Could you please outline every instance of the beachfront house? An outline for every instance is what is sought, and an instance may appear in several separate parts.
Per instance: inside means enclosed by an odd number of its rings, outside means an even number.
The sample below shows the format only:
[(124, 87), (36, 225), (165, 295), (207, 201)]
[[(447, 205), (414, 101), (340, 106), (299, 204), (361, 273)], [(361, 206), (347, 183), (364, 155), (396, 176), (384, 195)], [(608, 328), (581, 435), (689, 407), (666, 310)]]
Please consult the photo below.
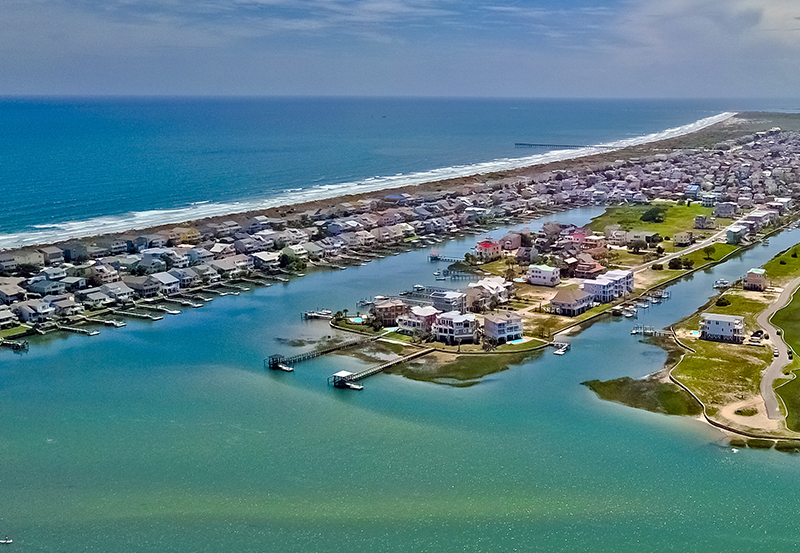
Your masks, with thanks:
[(702, 313), (701, 317), (699, 330), (701, 339), (715, 341), (742, 343), (745, 337), (744, 317), (737, 316), (707, 313)]
[(764, 291), (768, 287), (765, 269), (759, 268), (751, 268), (746, 275), (743, 284), (743, 289), (749, 290)]
[(593, 296), (585, 291), (577, 289), (561, 289), (550, 301), (550, 311), (555, 314), (574, 317), (583, 313), (591, 307), (593, 300)]
[(508, 312), (493, 314), (488, 314), (484, 316), (484, 334), (487, 339), (493, 343), (500, 344), (514, 340), (521, 339), (523, 334), (522, 317), (516, 313)]
[(435, 340), (449, 344), (473, 343), (477, 338), (477, 324), (475, 315), (471, 314), (462, 314), (457, 311), (450, 311), (436, 315), (431, 331)]
[(46, 246), (48, 247), (39, 248), (37, 251), (41, 253), (43, 257), (44, 265), (51, 265), (63, 263), (64, 261), (63, 251), (59, 248), (55, 246)]
[(552, 287), (557, 286), (560, 282), (560, 270), (561, 269), (544, 265), (531, 265), (526, 275), (526, 279), (529, 284), (535, 285)]

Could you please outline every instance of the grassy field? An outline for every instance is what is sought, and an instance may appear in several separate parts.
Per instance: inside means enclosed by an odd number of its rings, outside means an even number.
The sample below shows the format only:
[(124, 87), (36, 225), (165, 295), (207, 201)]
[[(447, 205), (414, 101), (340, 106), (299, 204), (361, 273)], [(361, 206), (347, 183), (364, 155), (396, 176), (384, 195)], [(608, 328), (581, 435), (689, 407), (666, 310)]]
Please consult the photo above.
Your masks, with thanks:
[(401, 375), (410, 379), (459, 387), (468, 387), (479, 383), (481, 379), (489, 375), (506, 370), (512, 365), (517, 365), (530, 358), (541, 355), (537, 352), (525, 354), (503, 355), (462, 355), (438, 354), (438, 352), (409, 362), (391, 367), (385, 372)]
[(641, 380), (624, 377), (603, 382), (598, 380), (587, 381), (582, 383), (593, 391), (602, 399), (653, 412), (674, 415), (696, 416), (702, 414), (702, 408), (693, 397), (684, 390), (671, 382), (665, 382), (648, 379)]
[[(682, 206), (672, 203), (655, 203), (649, 205), (610, 207), (601, 215), (591, 220), (591, 230), (603, 233), (604, 228), (609, 225), (619, 224), (623, 230), (638, 230), (658, 233), (662, 236), (672, 236), (678, 232), (694, 229), (694, 218), (699, 215), (711, 215), (713, 210), (705, 207), (698, 203), (694, 203), (689, 206)], [(659, 223), (641, 221), (641, 217), (646, 211), (655, 206), (665, 207), (665, 220)]]
[(779, 254), (764, 265), (768, 279), (773, 283), (778, 285), (787, 282), (800, 275), (800, 248), (794, 246)]
[[(673, 371), (673, 376), (690, 389), (707, 405), (709, 414), (713, 415), (724, 405), (753, 396), (758, 394), (762, 371), (773, 357), (769, 348), (707, 341), (698, 339), (684, 340), (688, 346), (696, 350), (696, 353), (688, 353)], [(697, 313), (676, 325), (676, 329), (689, 330), (698, 330), (701, 312), (706, 312), (745, 316), (746, 331), (751, 332), (758, 328), (755, 320), (758, 314), (766, 308), (770, 299), (734, 292), (729, 292), (724, 295), (731, 303), (727, 306), (717, 306), (712, 302)]]
[[(772, 319), (773, 325), (782, 329), (783, 339), (796, 353), (800, 353), (800, 297), (796, 296), (787, 306), (775, 313)], [(796, 378), (778, 387), (776, 391), (786, 405), (787, 411), (787, 426), (793, 430), (800, 431), (800, 379)], [(795, 359), (784, 372), (793, 372), (800, 369), (800, 355), (795, 355)]]

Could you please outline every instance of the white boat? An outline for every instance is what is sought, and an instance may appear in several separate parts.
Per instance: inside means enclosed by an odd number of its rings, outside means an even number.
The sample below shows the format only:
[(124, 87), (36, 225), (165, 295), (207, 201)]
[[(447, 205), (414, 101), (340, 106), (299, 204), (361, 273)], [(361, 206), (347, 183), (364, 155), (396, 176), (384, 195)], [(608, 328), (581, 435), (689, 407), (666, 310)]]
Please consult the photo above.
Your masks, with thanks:
[(437, 277), (441, 275), (441, 272), (439, 271), (437, 271), (432, 274)]
[(435, 280), (440, 281), (444, 281), (448, 278), (444, 276), (437, 276), (436, 275)]
[(425, 286), (419, 284), (415, 284), (412, 288), (416, 291), (423, 291), (425, 290)]
[(717, 279), (719, 280), (715, 281), (713, 287), (716, 289), (725, 288), (729, 286), (729, 281), (728, 281), (724, 279)]
[(278, 369), (279, 369), (285, 372), (293, 372), (293, 367), (283, 364), (279, 364), (277, 365)]
[(559, 349), (552, 352), (556, 355), (564, 355), (565, 351), (566, 350), (560, 349)]
[(637, 303), (637, 307), (641, 308), (646, 309), (649, 307), (649, 303), (641, 302), (639, 303)]
[(0, 544), (12, 544), (13, 542), (14, 541), (7, 536), (6, 535), (4, 539), (0, 539)]

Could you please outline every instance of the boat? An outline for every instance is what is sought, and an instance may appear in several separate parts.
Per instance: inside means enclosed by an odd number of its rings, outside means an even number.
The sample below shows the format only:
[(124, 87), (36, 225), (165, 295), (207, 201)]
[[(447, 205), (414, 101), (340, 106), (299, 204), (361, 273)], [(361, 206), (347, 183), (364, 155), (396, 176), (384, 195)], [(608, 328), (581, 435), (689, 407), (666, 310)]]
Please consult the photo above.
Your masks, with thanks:
[(552, 352), (556, 355), (564, 355), (565, 351), (566, 350), (560, 349), (559, 349)]
[(279, 364), (278, 363), (277, 368), (285, 372), (293, 372), (293, 367), (283, 364)]
[(441, 275), (441, 272), (439, 271), (437, 271), (432, 274), (437, 277)]
[(356, 384), (351, 382), (346, 382), (346, 387), (353, 390), (363, 390), (363, 385)]
[(419, 284), (415, 284), (412, 288), (416, 291), (423, 291), (425, 290), (425, 286)]
[(649, 307), (649, 303), (645, 302), (639, 302), (638, 304), (637, 302), (637, 307), (644, 309), (646, 309)]
[(447, 279), (447, 277), (440, 275), (435, 277), (435, 280), (439, 281), (443, 281)]
[(718, 280), (714, 282), (713, 288), (717, 289), (724, 288), (728, 287), (730, 282), (724, 279), (718, 279)]
[(14, 541), (7, 536), (6, 535), (4, 539), (0, 539), (0, 544), (12, 544), (13, 542)]

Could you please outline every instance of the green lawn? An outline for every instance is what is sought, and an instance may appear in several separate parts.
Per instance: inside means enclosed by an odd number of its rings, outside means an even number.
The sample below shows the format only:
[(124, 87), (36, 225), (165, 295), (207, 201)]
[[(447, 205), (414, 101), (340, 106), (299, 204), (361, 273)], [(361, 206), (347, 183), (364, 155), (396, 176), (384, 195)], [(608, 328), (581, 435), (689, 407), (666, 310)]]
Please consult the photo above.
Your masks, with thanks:
[(0, 330), (0, 337), (7, 339), (12, 339), (15, 337), (25, 333), (30, 329), (25, 326), (20, 325), (18, 326), (6, 329)]
[[(625, 230), (639, 230), (658, 233), (662, 236), (672, 236), (678, 232), (694, 229), (694, 218), (699, 215), (711, 215), (714, 209), (704, 207), (699, 203), (694, 203), (690, 206), (680, 206), (669, 202), (646, 205), (610, 207), (601, 215), (592, 220), (591, 227), (593, 231), (602, 232), (606, 226), (618, 224)], [(641, 215), (653, 206), (662, 206), (666, 208), (664, 221), (660, 223), (649, 223), (641, 220)]]
[[(800, 351), (800, 299), (796, 296), (787, 306), (775, 313), (772, 319), (774, 325), (782, 329), (783, 337), (785, 341), (796, 353), (794, 361), (787, 369), (793, 371), (800, 369)], [(800, 431), (800, 379), (796, 378), (775, 389), (787, 407), (787, 425), (790, 429)]]
[[(762, 371), (772, 358), (772, 351), (765, 347), (757, 347), (700, 340), (692, 340), (689, 344), (697, 353), (688, 353), (673, 371), (673, 375), (694, 392), (711, 409), (735, 400), (758, 394)], [(725, 296), (731, 303), (727, 306), (721, 307), (712, 304), (701, 310), (705, 312), (744, 316), (747, 332), (757, 329), (755, 318), (767, 307), (767, 300), (761, 301), (728, 292)], [(690, 330), (696, 330), (699, 326), (700, 312), (675, 325)]]
[[(798, 246), (794, 246), (779, 254), (764, 265), (768, 278), (777, 283), (781, 283), (786, 282), (800, 275), (800, 252)], [(792, 257), (796, 255), (799, 257)]]

